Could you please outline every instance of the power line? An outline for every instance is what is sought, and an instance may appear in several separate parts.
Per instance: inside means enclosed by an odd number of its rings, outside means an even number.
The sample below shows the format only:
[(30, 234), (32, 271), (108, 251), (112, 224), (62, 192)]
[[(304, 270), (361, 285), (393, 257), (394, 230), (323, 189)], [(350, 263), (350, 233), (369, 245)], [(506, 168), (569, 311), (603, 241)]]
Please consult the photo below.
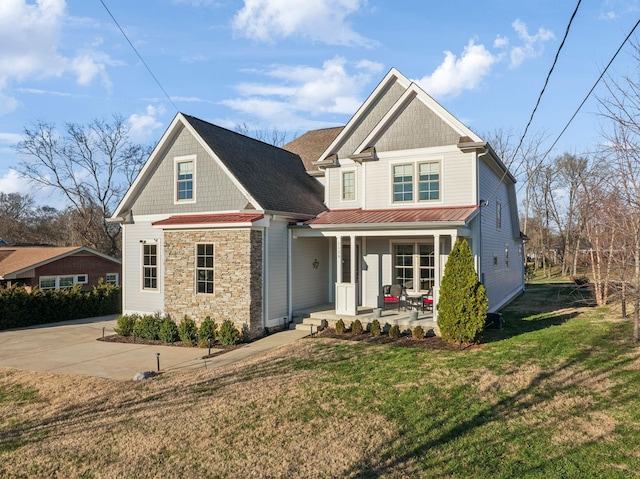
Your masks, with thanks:
[(158, 86), (175, 109), (177, 113), (179, 110), (160, 82), (154, 74), (126, 34), (107, 6), (103, 0), (99, 0), (103, 6), (133, 50), (146, 69)]
[[(538, 170), (546, 158), (555, 146), (577, 115), (602, 79), (609, 68), (613, 63), (620, 52), (640, 24), (640, 19), (639, 19), (625, 38), (608, 63), (600, 75), (565, 125), (550, 147), (547, 150), (532, 171), (533, 172)], [(524, 184), (516, 191), (520, 192)]]
[[(557, 50), (551, 67), (547, 75), (543, 86), (539, 94), (535, 105), (533, 109), (528, 122), (516, 148), (513, 154), (513, 162), (515, 160), (530, 126), (541, 101), (541, 99), (546, 90), (549, 80), (556, 65), (561, 51), (567, 38), (573, 21), (577, 13), (582, 0), (578, 0), (577, 4), (572, 14), (568, 23), (562, 40)], [(486, 202), (493, 197), (504, 180), (508, 172), (506, 169), (492, 193), (486, 198)], [(513, 173), (513, 177), (517, 174), (518, 167), (517, 166)]]

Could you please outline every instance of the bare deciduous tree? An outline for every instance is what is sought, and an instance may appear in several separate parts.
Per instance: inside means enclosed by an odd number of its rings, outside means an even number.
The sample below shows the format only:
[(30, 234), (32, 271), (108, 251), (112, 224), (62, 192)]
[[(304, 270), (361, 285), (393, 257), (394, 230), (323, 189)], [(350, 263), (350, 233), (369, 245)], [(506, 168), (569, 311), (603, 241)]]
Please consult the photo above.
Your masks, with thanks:
[(25, 139), (16, 147), (22, 158), (18, 170), (25, 176), (42, 185), (55, 188), (64, 195), (75, 212), (74, 216), (76, 229), (85, 245), (114, 256), (119, 255), (119, 226), (106, 221), (126, 190), (131, 184), (149, 152), (148, 148), (132, 143), (128, 138), (129, 129), (122, 117), (114, 116), (112, 121), (95, 120), (87, 125), (67, 123), (62, 134), (57, 131), (54, 125), (40, 121), (24, 130)]

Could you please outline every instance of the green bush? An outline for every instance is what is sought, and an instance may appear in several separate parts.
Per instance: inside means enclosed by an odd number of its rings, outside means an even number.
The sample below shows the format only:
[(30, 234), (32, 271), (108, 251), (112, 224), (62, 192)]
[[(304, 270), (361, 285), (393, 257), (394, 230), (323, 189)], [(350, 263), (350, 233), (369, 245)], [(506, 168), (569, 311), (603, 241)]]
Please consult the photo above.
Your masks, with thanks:
[(415, 339), (423, 339), (425, 335), (424, 330), (420, 325), (417, 325), (412, 331), (412, 337)]
[(381, 334), (381, 327), (380, 323), (378, 319), (375, 319), (371, 322), (370, 331), (373, 336), (380, 336)]
[(216, 338), (216, 333), (217, 327), (216, 323), (212, 320), (210, 316), (207, 316), (200, 325), (198, 329), (198, 338), (199, 342), (205, 340), (208, 344), (208, 341), (214, 342)]
[(197, 339), (197, 335), (198, 329), (195, 321), (187, 316), (185, 316), (178, 326), (179, 337), (182, 342), (188, 346), (192, 346), (196, 343)]
[(396, 339), (398, 339), (400, 336), (400, 330), (398, 326), (399, 325), (392, 325), (389, 331), (389, 337)]
[(114, 329), (116, 333), (122, 336), (132, 336), (136, 323), (140, 318), (140, 316), (136, 314), (132, 314), (130, 315), (120, 315), (116, 320), (118, 326)]
[(336, 322), (335, 326), (335, 330), (337, 334), (343, 334), (345, 331), (345, 324), (343, 320), (341, 319), (340, 319)]
[(357, 335), (358, 335), (362, 334), (363, 330), (363, 326), (360, 320), (356, 319), (357, 320), (354, 320), (351, 327), (352, 333), (352, 334)]
[(466, 241), (458, 239), (449, 255), (445, 268), (441, 284), (439, 301), (437, 306), (438, 316), (438, 325), (443, 339), (457, 342), (460, 349), (463, 342), (470, 342), (475, 340), (484, 327), (488, 304), (485, 287), (479, 282), (474, 266), (473, 255)]
[(175, 322), (169, 315), (166, 315), (161, 324), (159, 332), (159, 339), (166, 343), (172, 343), (176, 341), (180, 338), (177, 324)]
[(120, 302), (120, 288), (110, 284), (101, 283), (89, 291), (82, 291), (80, 285), (58, 290), (41, 290), (37, 288), (32, 291), (22, 286), (0, 287), (0, 330), (55, 322), (113, 314), (121, 311)]
[(224, 320), (221, 325), (217, 333), (218, 341), (223, 345), (227, 346), (234, 345), (239, 343), (241, 339), (241, 334), (239, 330), (235, 327), (234, 323), (230, 320)]
[(134, 325), (134, 334), (138, 337), (150, 340), (154, 340), (159, 339), (159, 332), (162, 325), (163, 319), (159, 312), (152, 315), (150, 314), (143, 315)]

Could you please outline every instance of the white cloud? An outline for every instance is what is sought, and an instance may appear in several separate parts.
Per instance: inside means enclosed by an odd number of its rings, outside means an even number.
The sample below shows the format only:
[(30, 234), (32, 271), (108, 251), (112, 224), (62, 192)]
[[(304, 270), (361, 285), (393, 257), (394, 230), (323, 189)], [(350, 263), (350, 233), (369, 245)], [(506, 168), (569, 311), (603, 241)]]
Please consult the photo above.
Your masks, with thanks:
[(535, 35), (530, 35), (527, 26), (517, 18), (512, 24), (512, 26), (523, 43), (522, 45), (512, 47), (510, 53), (510, 68), (516, 68), (521, 65), (523, 61), (540, 56), (544, 50), (544, 42), (555, 39), (555, 35), (550, 30), (540, 27)]
[(597, 17), (601, 20), (614, 20), (620, 17), (619, 16), (615, 11), (607, 11), (605, 12), (601, 12), (601, 14)]
[[(59, 52), (59, 37), (62, 24), (65, 19), (65, 0), (38, 0), (34, 3), (26, 0), (1, 0), (0, 5), (0, 93), (12, 81), (19, 82), (31, 77), (40, 76), (51, 76), (58, 77), (66, 73), (74, 73), (79, 84), (88, 85), (97, 75), (105, 83), (106, 75), (105, 66), (110, 63), (104, 59), (105, 55), (98, 52), (85, 52), (76, 56), (65, 56)], [(5, 96), (0, 98), (0, 112), (5, 112), (16, 106), (15, 100)]]
[(152, 105), (148, 105), (144, 114), (133, 113), (127, 120), (130, 128), (130, 137), (133, 142), (143, 143), (151, 139), (155, 130), (162, 128), (163, 124), (159, 121), (157, 117), (163, 115), (165, 112), (164, 106), (156, 107)]
[(354, 72), (349, 72), (352, 68), (343, 57), (336, 57), (323, 63), (321, 68), (306, 66), (275, 66), (262, 74), (275, 79), (276, 83), (241, 83), (236, 89), (240, 96), (221, 102), (246, 116), (256, 117), (271, 125), (275, 118), (281, 128), (298, 128), (304, 121), (302, 117), (330, 114), (351, 115), (357, 110), (363, 99), (363, 90), (371, 82), (373, 62), (356, 63)]
[(4, 133), (0, 132), (0, 145), (3, 144), (10, 146), (12, 146), (18, 143), (23, 139), (22, 135), (13, 133)]
[(457, 96), (463, 91), (476, 89), (490, 72), (494, 63), (499, 60), (482, 45), (470, 40), (459, 57), (448, 51), (444, 51), (445, 59), (432, 74), (415, 81), (427, 92), (433, 97)]
[(357, 12), (366, 6), (366, 0), (316, 0), (310, 1), (288, 0), (244, 0), (244, 7), (237, 13), (232, 22), (233, 28), (240, 34), (248, 38), (263, 42), (272, 43), (279, 39), (295, 36), (332, 45), (359, 46), (372, 46), (376, 43), (362, 36), (354, 30), (347, 20), (348, 16)]
[(4, 176), (0, 177), (0, 192), (7, 193), (33, 194), (33, 186), (28, 179), (21, 177), (19, 173), (16, 170), (10, 169)]

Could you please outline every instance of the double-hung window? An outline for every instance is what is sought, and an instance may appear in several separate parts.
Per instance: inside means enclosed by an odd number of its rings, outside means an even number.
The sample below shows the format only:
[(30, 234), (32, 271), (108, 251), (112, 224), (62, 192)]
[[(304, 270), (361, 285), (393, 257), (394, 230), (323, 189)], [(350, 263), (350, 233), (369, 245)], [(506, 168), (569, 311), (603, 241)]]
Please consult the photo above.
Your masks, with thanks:
[(413, 164), (401, 164), (393, 166), (393, 203), (404, 202), (413, 202)]
[(148, 290), (156, 290), (158, 286), (158, 267), (157, 248), (157, 244), (153, 243), (145, 244), (143, 246), (143, 289)]
[(195, 201), (195, 156), (187, 156), (175, 158), (175, 200), (177, 203), (182, 202), (191, 202)]
[(214, 294), (214, 245), (210, 243), (196, 244), (196, 284), (198, 293), (209, 294)]
[(441, 200), (441, 160), (430, 161), (402, 164), (397, 164), (393, 166), (393, 173), (392, 194), (393, 203), (412, 203), (437, 201)]
[(356, 171), (346, 171), (342, 173), (342, 201), (354, 201), (356, 198), (355, 172)]

